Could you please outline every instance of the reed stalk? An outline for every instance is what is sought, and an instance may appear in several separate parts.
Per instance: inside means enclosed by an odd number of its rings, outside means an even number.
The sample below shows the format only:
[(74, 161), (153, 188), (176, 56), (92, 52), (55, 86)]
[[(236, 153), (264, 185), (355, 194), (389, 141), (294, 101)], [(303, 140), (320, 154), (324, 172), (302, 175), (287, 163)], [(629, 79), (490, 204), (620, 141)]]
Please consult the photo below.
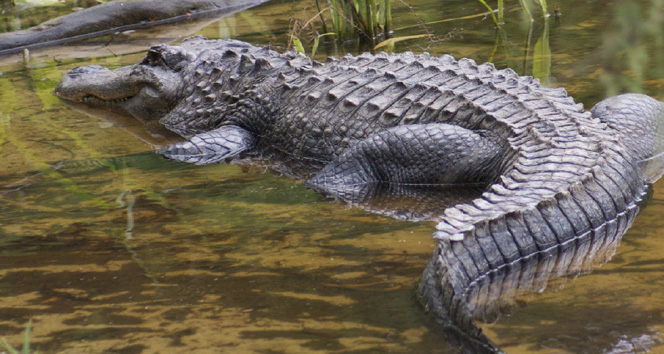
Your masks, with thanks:
[[(334, 28), (334, 32), (341, 41), (359, 37), (374, 42), (381, 37), (386, 38), (389, 34), (392, 22), (391, 13), (391, 0), (328, 0), (330, 8), (330, 17), (333, 23)], [(324, 32), (327, 32), (324, 27)]]

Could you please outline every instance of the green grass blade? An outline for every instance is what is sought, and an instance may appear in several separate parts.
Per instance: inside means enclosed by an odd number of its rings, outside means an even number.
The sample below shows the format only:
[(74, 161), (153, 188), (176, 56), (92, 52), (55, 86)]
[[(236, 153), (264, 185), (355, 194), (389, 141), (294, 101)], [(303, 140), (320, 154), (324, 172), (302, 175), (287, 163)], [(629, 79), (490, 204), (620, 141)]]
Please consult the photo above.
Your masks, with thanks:
[(498, 19), (499, 23), (503, 24), (504, 22), (504, 0), (499, 0), (497, 1)]
[(477, 0), (482, 4), (488, 9), (490, 14), (496, 26), (499, 26), (499, 22), (494, 13), (494, 10), (483, 0)]
[(296, 49), (298, 53), (305, 54), (306, 54), (305, 50), (302, 43), (297, 37), (293, 37), (292, 40), (293, 44)]
[(548, 13), (548, 9), (547, 5), (546, 0), (538, 0), (538, 3), (540, 6), (541, 11), (544, 18), (546, 18)]
[(313, 58), (315, 55), (317, 51), (319, 45), (320, 39), (322, 37), (318, 36), (314, 39), (313, 47), (312, 45), (311, 57)]
[(530, 6), (527, 2), (531, 0), (519, 0), (520, 3), (524, 14), (528, 20), (532, 22), (533, 20), (533, 18), (530, 10)]
[(30, 338), (32, 321), (30, 320), (29, 320), (24, 333), (22, 349), (22, 353), (25, 354), (30, 354)]
[(11, 354), (19, 354), (19, 352), (8, 343), (5, 338), (0, 338), (0, 345)]
[(383, 0), (382, 5), (382, 9), (383, 19), (382, 17), (381, 22), (383, 25), (383, 29), (387, 37), (391, 31), (392, 24), (391, 9), (391, 0)]
[(533, 52), (533, 77), (538, 78), (545, 86), (549, 82), (551, 66), (551, 50), (549, 44), (548, 21), (546, 21), (542, 35), (535, 45)]
[[(401, 37), (391, 38), (383, 41), (374, 46), (373, 49), (375, 50), (379, 49), (383, 47), (387, 47), (392, 46), (392, 50), (394, 45), (394, 44), (401, 41), (426, 37), (431, 35), (426, 34), (422, 34), (420, 35), (405, 36)], [(386, 49), (387, 52), (391, 51), (388, 49)]]
[(319, 18), (320, 18), (323, 31), (323, 32), (327, 33), (328, 32), (327, 27), (324, 16), (323, 16), (322, 12), (323, 12), (320, 5), (319, 0), (315, 0), (315, 2), (318, 13)]

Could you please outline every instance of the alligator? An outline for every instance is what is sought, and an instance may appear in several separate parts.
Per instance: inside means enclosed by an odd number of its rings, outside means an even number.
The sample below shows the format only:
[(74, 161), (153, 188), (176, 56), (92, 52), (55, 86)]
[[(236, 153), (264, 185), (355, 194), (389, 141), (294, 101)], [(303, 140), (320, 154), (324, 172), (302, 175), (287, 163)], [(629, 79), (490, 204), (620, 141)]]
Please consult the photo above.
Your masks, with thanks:
[(295, 176), (306, 180), (309, 187), (334, 198), (353, 199), (378, 186), (444, 186), (469, 185), (482, 189), (475, 197), (447, 207), (436, 215), (436, 247), (420, 281), (418, 296), (427, 311), (447, 326), (457, 329), (471, 342), (475, 352), (500, 350), (475, 327), (469, 297), (473, 288), (514, 269), (526, 269), (527, 264), (596, 240), (619, 239), (629, 226), (649, 185), (663, 174), (664, 104), (642, 94), (626, 94), (606, 99), (587, 112), (562, 89), (545, 87), (537, 80), (487, 63), (478, 65), (474, 60), (414, 53), (349, 55), (320, 63), (293, 51), (284, 53), (235, 40), (209, 40), (195, 36), (176, 46), (161, 45), (150, 48), (142, 63), (111, 70), (98, 66), (77, 67), (65, 75), (54, 92), (66, 102), (123, 112), (150, 127), (164, 127), (187, 140), (164, 147), (158, 152), (173, 160), (199, 164), (227, 161), (270, 160), (276, 165), (294, 162), (307, 168)]

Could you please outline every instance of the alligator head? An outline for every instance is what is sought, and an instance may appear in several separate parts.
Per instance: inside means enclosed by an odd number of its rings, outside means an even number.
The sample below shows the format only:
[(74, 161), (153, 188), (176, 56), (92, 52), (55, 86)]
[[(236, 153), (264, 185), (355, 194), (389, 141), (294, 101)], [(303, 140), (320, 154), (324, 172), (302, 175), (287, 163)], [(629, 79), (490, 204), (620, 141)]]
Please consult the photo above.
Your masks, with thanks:
[(100, 108), (129, 115), (147, 125), (157, 121), (168, 113), (180, 99), (179, 94), (182, 90), (183, 82), (181, 72), (194, 59), (192, 54), (185, 50), (161, 45), (151, 48), (146, 57), (141, 63), (112, 70), (96, 65), (79, 67), (72, 70), (63, 78), (55, 90), (56, 94), (62, 99), (69, 103), (80, 103), (91, 108)]
[[(258, 48), (242, 42), (231, 40), (207, 41), (200, 37), (193, 37), (176, 46), (160, 45), (152, 47), (141, 63), (112, 70), (96, 65), (78, 67), (68, 72), (55, 89), (55, 94), (67, 103), (94, 116), (100, 116), (99, 111), (128, 116), (142, 123), (149, 132), (169, 130), (180, 136), (188, 137), (198, 132), (208, 130), (222, 119), (227, 102), (222, 99), (204, 100), (205, 92), (209, 93), (213, 85), (215, 92), (226, 92), (230, 89), (228, 81), (229, 71), (237, 70), (243, 58), (253, 57)], [(199, 113), (209, 110), (213, 105), (216, 113), (214, 117), (204, 117)]]

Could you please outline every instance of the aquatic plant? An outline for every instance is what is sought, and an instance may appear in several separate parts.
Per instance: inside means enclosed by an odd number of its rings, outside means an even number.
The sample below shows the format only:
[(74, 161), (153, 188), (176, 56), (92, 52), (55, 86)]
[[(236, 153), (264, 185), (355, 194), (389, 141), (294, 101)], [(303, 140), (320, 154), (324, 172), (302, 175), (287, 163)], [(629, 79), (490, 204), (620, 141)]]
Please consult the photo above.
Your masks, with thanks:
[[(22, 347), (20, 352), (8, 343), (4, 337), (0, 339), (0, 345), (11, 354), (30, 354), (30, 338), (32, 322), (30, 319), (24, 332)], [(38, 354), (38, 350), (33, 353)]]
[[(351, 51), (374, 50), (379, 49), (389, 52), (393, 50), (395, 43), (412, 39), (427, 37), (435, 38), (433, 34), (428, 32), (426, 26), (434, 23), (464, 20), (471, 18), (490, 16), (499, 32), (504, 24), (504, 0), (497, 0), (495, 9), (484, 0), (477, 0), (489, 11), (482, 13), (455, 18), (448, 18), (432, 22), (426, 22), (421, 20), (414, 9), (402, 0), (401, 1), (417, 18), (418, 26), (422, 27), (425, 33), (417, 35), (398, 36), (393, 33), (412, 26), (392, 29), (392, 4), (390, 0), (314, 0), (317, 13), (303, 24), (296, 20), (291, 20), (290, 44), (301, 53), (306, 53), (305, 47), (311, 46), (310, 56), (315, 56), (321, 41), (327, 37), (333, 37), (337, 39), (331, 43), (335, 49), (338, 43), (342, 43), (346, 46), (351, 43), (358, 44), (356, 48), (345, 48)], [(533, 1), (538, 8), (545, 22), (549, 15), (546, 0), (519, 0), (524, 20), (533, 24)], [(559, 14), (557, 6), (554, 14)], [(307, 45), (304, 44), (306, 38)]]
[[(539, 7), (541, 14), (544, 18), (548, 17), (548, 9), (547, 5), (546, 0), (519, 0), (520, 5), (524, 15), (531, 23), (534, 20), (532, 15), (531, 6), (531, 2), (535, 2)], [(504, 22), (504, 0), (497, 0), (497, 4), (495, 10), (483, 0), (477, 0), (488, 9), (494, 22), (496, 26), (501, 26)]]
[[(310, 29), (313, 37), (312, 56), (314, 56), (321, 39), (325, 37), (335, 37), (338, 42), (344, 42), (352, 40), (356, 40), (365, 45), (372, 46), (390, 36), (392, 23), (391, 6), (391, 0), (327, 0), (323, 2), (319, 0), (314, 0), (318, 13), (312, 18), (302, 25), (296, 22), (291, 31), (290, 39), (293, 45), (298, 51), (305, 52), (300, 38), (303, 29)], [(321, 33), (312, 25), (315, 18), (320, 20)], [(329, 30), (328, 22), (332, 23)]]
[[(332, 24), (334, 28), (334, 32), (339, 40), (345, 40), (354, 38), (358, 36), (362, 39), (373, 42), (379, 37), (388, 35), (391, 27), (391, 0), (328, 0)], [(315, 0), (317, 8), (321, 9), (320, 0)], [(323, 23), (325, 23), (323, 17), (321, 17)]]

